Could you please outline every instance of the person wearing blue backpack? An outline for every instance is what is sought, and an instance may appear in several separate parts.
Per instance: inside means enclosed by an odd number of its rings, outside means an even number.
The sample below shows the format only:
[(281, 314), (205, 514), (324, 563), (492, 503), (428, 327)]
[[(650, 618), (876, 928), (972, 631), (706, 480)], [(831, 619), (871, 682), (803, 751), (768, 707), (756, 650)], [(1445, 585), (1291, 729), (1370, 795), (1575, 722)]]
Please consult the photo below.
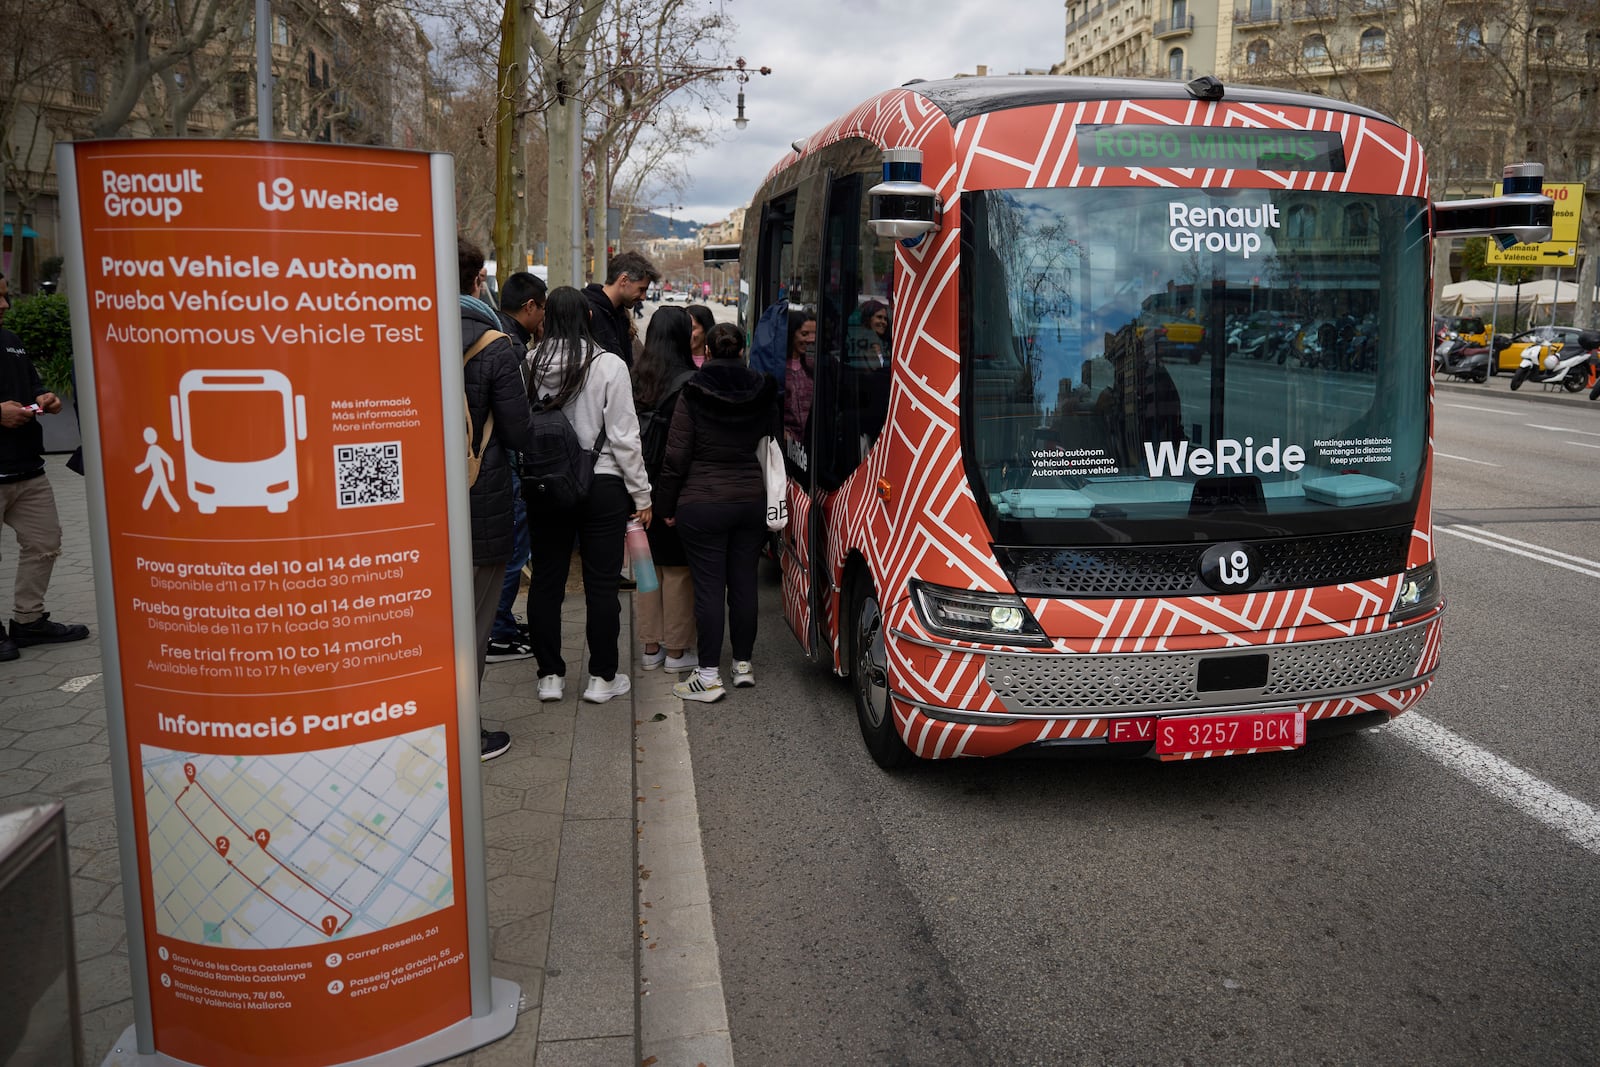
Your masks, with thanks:
[[(589, 680), (582, 699), (599, 704), (630, 691), (628, 675), (619, 671), (620, 602), (619, 591), (626, 525), (631, 516), (647, 527), (651, 520), (651, 489), (643, 458), (628, 366), (619, 355), (598, 347), (591, 336), (589, 303), (581, 291), (564, 285), (551, 290), (546, 301), (543, 339), (528, 356), (530, 399), (544, 411), (558, 410), (570, 422), (573, 435), (593, 461), (592, 477), (579, 477), (587, 491), (569, 506), (553, 507), (535, 503), (538, 482), (526, 469), (523, 484), (534, 520), (530, 522), (530, 583), (528, 601), (530, 636), (537, 664), (539, 701), (562, 700), (567, 666), (561, 652), (561, 612), (575, 538), (581, 558), (586, 607)], [(530, 450), (531, 459), (539, 459), (537, 439)]]

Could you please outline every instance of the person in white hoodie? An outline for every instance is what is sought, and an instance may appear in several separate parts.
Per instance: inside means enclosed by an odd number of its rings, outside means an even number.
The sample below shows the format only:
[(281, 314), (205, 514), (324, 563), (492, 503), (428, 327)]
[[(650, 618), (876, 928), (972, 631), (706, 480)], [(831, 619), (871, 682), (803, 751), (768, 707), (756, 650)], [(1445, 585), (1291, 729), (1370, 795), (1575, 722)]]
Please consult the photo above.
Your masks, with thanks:
[(550, 291), (546, 301), (543, 340), (527, 356), (530, 399), (540, 403), (548, 398), (570, 419), (579, 442), (589, 448), (604, 429), (605, 438), (587, 500), (574, 512), (551, 514), (548, 509), (529, 512), (531, 568), (528, 608), (531, 641), (538, 666), (538, 696), (541, 701), (557, 701), (563, 698), (567, 665), (561, 653), (561, 611), (575, 537), (581, 558), (587, 617), (586, 629), (590, 676), (582, 699), (601, 704), (630, 690), (628, 675), (619, 671), (620, 600), (619, 591), (626, 525), (631, 516), (648, 526), (651, 519), (651, 489), (643, 459), (628, 367), (620, 355), (596, 347), (589, 330), (590, 303), (578, 289), (563, 286)]

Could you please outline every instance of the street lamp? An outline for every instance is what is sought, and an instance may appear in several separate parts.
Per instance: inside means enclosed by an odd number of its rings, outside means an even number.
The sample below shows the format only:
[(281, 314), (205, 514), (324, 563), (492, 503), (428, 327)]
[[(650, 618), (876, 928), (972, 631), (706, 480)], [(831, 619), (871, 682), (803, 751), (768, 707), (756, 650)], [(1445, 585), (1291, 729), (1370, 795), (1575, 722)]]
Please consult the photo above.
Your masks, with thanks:
[[(746, 68), (746, 62), (741, 56), (736, 62), (735, 66), (737, 71), (736, 77), (738, 85), (736, 112), (734, 124), (737, 129), (743, 131), (748, 125), (748, 120), (745, 114), (745, 99), (744, 86), (748, 81), (750, 76)], [(770, 68), (764, 67), (759, 70), (763, 75), (770, 74)]]

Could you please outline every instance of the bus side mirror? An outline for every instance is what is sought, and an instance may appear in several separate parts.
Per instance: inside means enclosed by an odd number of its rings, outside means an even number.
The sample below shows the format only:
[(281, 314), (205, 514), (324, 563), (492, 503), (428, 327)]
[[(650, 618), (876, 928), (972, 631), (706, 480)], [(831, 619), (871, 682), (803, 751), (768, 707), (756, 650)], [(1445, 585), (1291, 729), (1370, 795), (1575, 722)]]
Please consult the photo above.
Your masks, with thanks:
[(939, 229), (939, 217), (942, 207), (938, 193), (922, 182), (922, 151), (912, 148), (885, 149), (883, 161), (883, 181), (869, 190), (870, 210), (869, 223), (877, 236), (901, 239), (916, 239)]

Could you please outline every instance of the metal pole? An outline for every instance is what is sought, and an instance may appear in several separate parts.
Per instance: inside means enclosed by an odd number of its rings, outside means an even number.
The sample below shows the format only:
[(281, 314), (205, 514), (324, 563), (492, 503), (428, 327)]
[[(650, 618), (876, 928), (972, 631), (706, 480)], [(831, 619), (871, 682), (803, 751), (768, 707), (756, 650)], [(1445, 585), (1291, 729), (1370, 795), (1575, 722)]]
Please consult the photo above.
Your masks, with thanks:
[(1559, 303), (1559, 299), (1561, 280), (1561, 267), (1556, 267), (1556, 282), (1552, 301), (1550, 325), (1553, 327), (1556, 323), (1557, 309)]
[(273, 101), (271, 57), (271, 17), (269, 0), (255, 0), (256, 84), (258, 139), (270, 140), (274, 137), (273, 120)]
[(1497, 266), (1495, 285), (1495, 293), (1492, 307), (1491, 330), (1491, 345), (1495, 334), (1498, 333), (1498, 312), (1500, 288), (1503, 274), (1503, 266)]

